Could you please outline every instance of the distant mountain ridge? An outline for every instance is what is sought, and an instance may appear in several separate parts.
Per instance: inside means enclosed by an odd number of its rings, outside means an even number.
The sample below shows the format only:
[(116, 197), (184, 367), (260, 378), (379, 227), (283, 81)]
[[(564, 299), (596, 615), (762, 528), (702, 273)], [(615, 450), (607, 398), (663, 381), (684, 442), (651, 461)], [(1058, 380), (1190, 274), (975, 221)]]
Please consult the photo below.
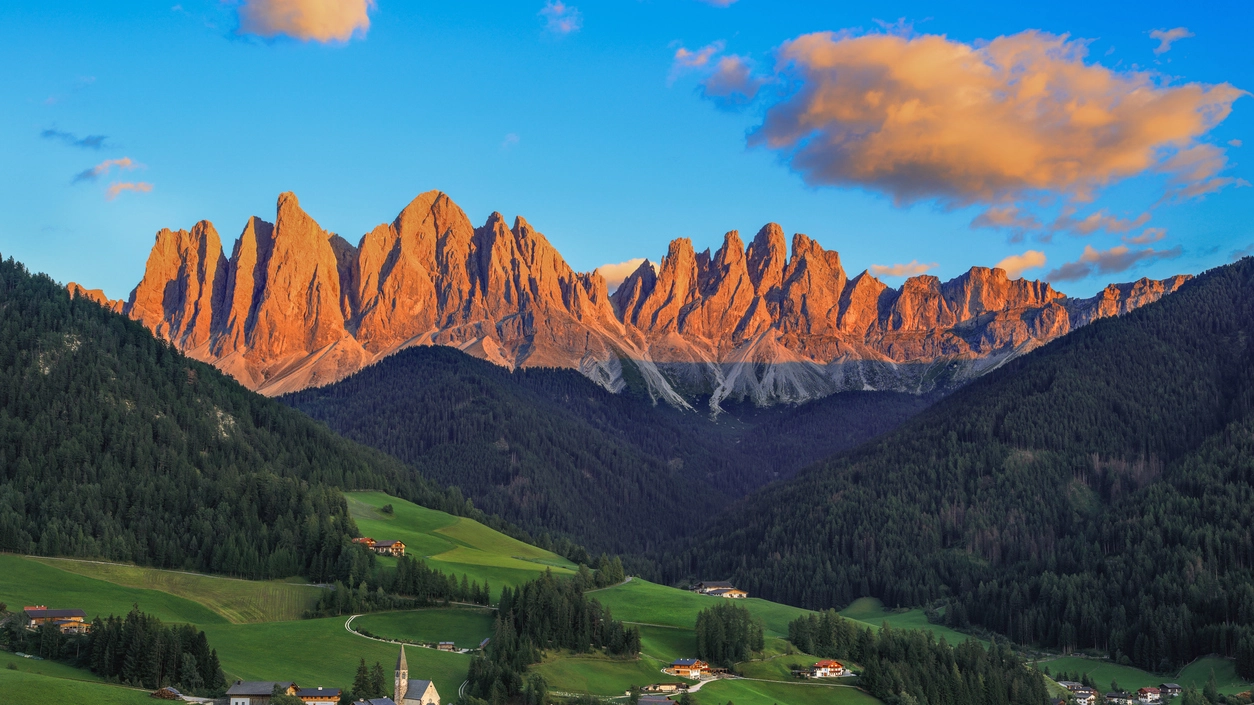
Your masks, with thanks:
[(613, 392), (636, 380), (655, 398), (683, 408), (707, 398), (714, 411), (724, 399), (749, 400), (758, 405), (802, 402), (846, 390), (932, 391), (957, 385), (1094, 320), (1127, 312), (1177, 290), (1189, 276), (1112, 285), (1091, 299), (1071, 299), (1042, 281), (1010, 280), (1003, 270), (977, 267), (946, 283), (933, 276), (916, 276), (894, 290), (865, 272), (849, 279), (838, 254), (797, 233), (789, 256), (782, 228), (772, 222), (760, 230), (746, 249), (737, 232), (727, 232), (721, 249), (696, 253), (687, 238), (675, 239), (658, 266), (646, 261), (611, 295), (599, 273), (576, 273), (544, 237), (519, 216), (512, 227), (496, 212), (478, 229), (447, 195), (434, 190), (418, 196), (390, 223), (376, 227), (355, 245), (323, 229), (302, 210), (294, 193), (280, 195), (274, 224), (251, 217), (227, 258), (214, 225), (200, 220), (190, 231), (159, 231), (142, 280), (126, 302), (107, 300), (103, 293), (70, 283), (71, 294), (88, 296), (139, 321), (189, 355), (215, 365), (254, 390), (273, 396), (334, 382), (398, 350), (415, 345), (446, 345), (506, 367), (573, 368)]

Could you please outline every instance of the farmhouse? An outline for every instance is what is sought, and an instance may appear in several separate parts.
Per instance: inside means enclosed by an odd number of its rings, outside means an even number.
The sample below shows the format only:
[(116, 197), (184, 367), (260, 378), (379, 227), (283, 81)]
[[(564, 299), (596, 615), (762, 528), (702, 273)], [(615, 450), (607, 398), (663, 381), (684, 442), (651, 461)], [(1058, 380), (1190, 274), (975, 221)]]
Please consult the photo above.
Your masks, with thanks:
[(1076, 702), (1080, 705), (1094, 705), (1097, 701), (1097, 693), (1093, 688), (1083, 687), (1072, 690), (1072, 694)]
[(748, 597), (748, 592), (734, 588), (719, 588), (705, 593), (712, 596), (735, 599), (742, 599)]
[(1137, 697), (1138, 701), (1142, 703), (1156, 703), (1161, 701), (1161, 690), (1156, 687), (1145, 687), (1138, 690)]
[(361, 544), (369, 548), (373, 549), (376, 544), (376, 539), (369, 537), (353, 538), (351, 542)]
[(678, 659), (663, 670), (669, 674), (692, 679), (700, 679), (702, 675), (709, 672), (710, 668), (708, 664), (698, 659)]
[(49, 609), (44, 605), (26, 606), (23, 611), (27, 621), (26, 628), (32, 630), (36, 629), (45, 624), (53, 624), (64, 634), (72, 634), (87, 633), (90, 629), (90, 624), (85, 621), (86, 613), (80, 609)]
[(646, 693), (673, 693), (688, 689), (688, 684), (684, 683), (660, 683), (658, 684), (653, 684), (643, 687), (642, 691)]
[(254, 681), (245, 681), (239, 680), (225, 691), (229, 699), (229, 705), (264, 705), (270, 702), (276, 684), (286, 695), (296, 695), (299, 686), (292, 682)]
[(404, 648), (402, 644), (396, 667), (395, 681), (394, 705), (440, 705), (440, 697), (433, 683), (428, 680), (410, 680)]
[(1134, 702), (1134, 698), (1130, 693), (1124, 692), (1109, 692), (1105, 694), (1106, 701), (1110, 705), (1130, 705)]
[(694, 588), (695, 591), (702, 594), (710, 594), (711, 591), (721, 589), (733, 589), (734, 587), (731, 582), (719, 581), (705, 581), (697, 584)]
[(405, 553), (405, 546), (403, 542), (399, 540), (384, 540), (374, 542), (371, 548), (378, 554), (382, 555), (403, 556)]
[(384, 697), (383, 698), (367, 699), (359, 700), (354, 702), (353, 705), (396, 705), (395, 701), (392, 698)]
[(438, 650), (443, 651), (447, 651), (451, 652), (456, 650), (455, 643), (446, 641), (444, 642), (439, 642), (437, 646)]
[(294, 694), (299, 698), (307, 705), (338, 705), (341, 697), (341, 690), (337, 688), (324, 688), (320, 686), (316, 688), (301, 688)]
[(824, 660), (814, 664), (810, 670), (810, 678), (833, 678), (845, 676), (845, 669), (842, 663), (832, 660)]
[(1159, 685), (1160, 695), (1163, 698), (1174, 698), (1182, 695), (1183, 689), (1180, 685), (1173, 683), (1165, 683)]

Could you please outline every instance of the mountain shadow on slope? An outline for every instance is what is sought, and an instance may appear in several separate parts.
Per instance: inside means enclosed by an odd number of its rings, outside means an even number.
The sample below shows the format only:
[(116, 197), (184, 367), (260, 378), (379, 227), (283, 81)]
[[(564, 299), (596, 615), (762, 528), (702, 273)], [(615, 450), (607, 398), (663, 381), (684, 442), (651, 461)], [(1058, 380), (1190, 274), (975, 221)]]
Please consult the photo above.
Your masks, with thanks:
[(364, 552), (350, 550), (349, 538), (358, 534), (339, 488), (384, 489), (428, 506), (474, 517), (522, 536), (526, 535), (469, 507), (461, 495), (430, 483), (393, 458), (340, 437), (304, 415), (250, 391), (211, 366), (187, 358), (140, 325), (85, 298), (72, 299), (63, 287), (11, 260), (0, 262), (0, 551), (78, 556), (259, 578), (302, 576), (321, 582), (348, 577)]
[(930, 399), (900, 393), (854, 393), (837, 395), (805, 405), (762, 410), (736, 406), (717, 420), (651, 402), (641, 395), (610, 393), (573, 370), (530, 368), (511, 371), (442, 346), (406, 349), (330, 386), (302, 391), (280, 398), (351, 439), (378, 448), (417, 468), (425, 476), (459, 487), (479, 507), (531, 530), (571, 537), (597, 550), (627, 553), (661, 550), (700, 528), (733, 499), (835, 451), (852, 446), (889, 429), (926, 406)]
[(859, 596), (878, 596), (891, 605), (931, 605), (949, 625), (985, 627), (1022, 642), (1060, 649), (1100, 649), (1119, 662), (1164, 672), (1210, 652), (1233, 656), (1243, 677), (1254, 677), (1254, 341), (1254, 258), (1205, 273), (1171, 296), (1121, 317), (1095, 323), (1018, 360), (956, 392), (895, 430), (855, 450), (838, 455), (744, 499), (715, 521), (686, 556), (663, 562), (666, 576), (734, 576), (739, 586), (765, 598), (816, 608), (844, 605)]

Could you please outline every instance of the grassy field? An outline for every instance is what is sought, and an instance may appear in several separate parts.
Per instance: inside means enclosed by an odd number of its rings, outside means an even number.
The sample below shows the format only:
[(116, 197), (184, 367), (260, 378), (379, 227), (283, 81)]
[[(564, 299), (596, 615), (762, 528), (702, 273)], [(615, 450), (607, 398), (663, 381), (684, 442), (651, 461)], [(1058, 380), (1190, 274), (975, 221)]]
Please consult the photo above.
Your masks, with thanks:
[(369, 614), (357, 618), (352, 626), (359, 630), (364, 629), (379, 637), (425, 642), (453, 641), (460, 648), (475, 648), (486, 638), (491, 637), (495, 615), (494, 610), (466, 608), (430, 609)]
[(78, 669), (68, 665), (53, 661), (28, 659), (6, 651), (0, 651), (0, 671), (9, 672), (15, 670), (27, 673), (49, 677), (70, 679), (91, 682), (101, 682), (101, 679), (88, 671)]
[(39, 604), (54, 608), (80, 608), (86, 612), (89, 619), (96, 616), (125, 615), (137, 603), (142, 610), (166, 621), (202, 624), (226, 624), (228, 620), (212, 610), (194, 601), (156, 590), (130, 587), (69, 572), (26, 557), (0, 553), (0, 599), (14, 609), (20, 610), (22, 606)]
[(676, 659), (696, 657), (697, 649), (695, 633), (690, 629), (685, 629), (666, 627), (638, 626), (641, 636), (641, 649), (642, 653), (668, 663)]
[[(918, 608), (900, 611), (886, 609), (880, 600), (873, 598), (859, 598), (839, 613), (844, 617), (870, 625), (877, 630), (886, 622), (895, 629), (911, 629), (931, 631), (939, 638), (943, 636), (951, 646), (955, 646), (973, 637), (941, 625), (929, 623), (923, 610)], [(987, 649), (989, 645), (986, 641), (979, 640)]]
[(562, 692), (575, 692), (603, 696), (622, 695), (632, 686), (642, 686), (663, 681), (674, 682), (677, 678), (661, 673), (664, 663), (647, 657), (631, 660), (613, 660), (601, 657), (572, 655), (555, 657), (531, 668), (543, 675), (551, 690)]
[(1129, 666), (1123, 666), (1107, 661), (1072, 656), (1038, 662), (1037, 666), (1041, 669), (1048, 667), (1056, 680), (1061, 672), (1088, 674), (1100, 688), (1107, 689), (1112, 680), (1116, 680), (1122, 689), (1133, 690), (1148, 686), (1156, 686), (1165, 682), (1175, 682), (1185, 687), (1194, 686), (1200, 691), (1205, 685), (1213, 668), (1220, 693), (1229, 694), (1249, 691), (1252, 685), (1237, 677), (1233, 660), (1216, 657), (1201, 658), (1187, 666), (1174, 676), (1157, 675)]
[[(408, 555), (423, 557), (431, 568), (468, 577), (481, 583), (486, 579), (492, 587), (494, 601), (504, 585), (515, 586), (532, 580), (549, 568), (562, 575), (572, 573), (576, 566), (560, 556), (501, 534), (473, 520), (418, 506), (380, 492), (346, 492), (350, 512), (362, 533), (378, 540), (399, 539), (406, 544)], [(392, 504), (393, 514), (384, 514), (379, 508)], [(381, 562), (386, 566), (395, 562), (385, 557)]]
[(699, 705), (720, 705), (732, 701), (737, 705), (837, 705), (873, 705), (881, 702), (856, 688), (834, 687), (814, 684), (770, 682), (743, 680), (721, 680), (708, 684), (692, 696)]
[(321, 591), (318, 587), (279, 581), (252, 581), (100, 562), (59, 559), (35, 558), (40, 562), (55, 568), (123, 586), (161, 591), (202, 604), (233, 623), (249, 623), (298, 619), (315, 604)]
[[(244, 625), (217, 625), (204, 627), (211, 644), (218, 650), (223, 669), (231, 679), (260, 680), (293, 680), (304, 686), (322, 686), (346, 688), (351, 685), (359, 660), (364, 657), (369, 667), (379, 661), (390, 678), (399, 652), (399, 646), (370, 640), (344, 630), (345, 617), (332, 618)], [(411, 678), (433, 680), (443, 699), (451, 699), (465, 678), (471, 656), (409, 646), (406, 651)]]
[[(690, 629), (695, 625), (697, 614), (726, 598), (712, 597), (659, 585), (636, 578), (627, 583), (590, 593), (591, 597), (610, 607), (615, 618), (626, 621), (679, 627)], [(809, 611), (754, 598), (736, 601), (764, 622), (767, 636), (786, 636), (789, 622)]]
[(147, 692), (96, 682), (84, 682), (18, 670), (10, 670), (5, 667), (0, 669), (0, 689), (5, 703), (20, 703), (26, 705), (33, 705), (88, 702), (94, 705), (150, 705), (154, 702)]

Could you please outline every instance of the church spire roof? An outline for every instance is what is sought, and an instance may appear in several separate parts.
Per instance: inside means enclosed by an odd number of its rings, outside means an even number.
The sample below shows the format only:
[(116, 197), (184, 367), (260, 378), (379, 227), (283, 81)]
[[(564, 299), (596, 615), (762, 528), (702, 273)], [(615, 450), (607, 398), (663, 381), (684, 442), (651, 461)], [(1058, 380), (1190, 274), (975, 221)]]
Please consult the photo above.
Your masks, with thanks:
[(396, 671), (408, 671), (406, 658), (403, 644), (400, 648), (400, 652), (396, 666)]

